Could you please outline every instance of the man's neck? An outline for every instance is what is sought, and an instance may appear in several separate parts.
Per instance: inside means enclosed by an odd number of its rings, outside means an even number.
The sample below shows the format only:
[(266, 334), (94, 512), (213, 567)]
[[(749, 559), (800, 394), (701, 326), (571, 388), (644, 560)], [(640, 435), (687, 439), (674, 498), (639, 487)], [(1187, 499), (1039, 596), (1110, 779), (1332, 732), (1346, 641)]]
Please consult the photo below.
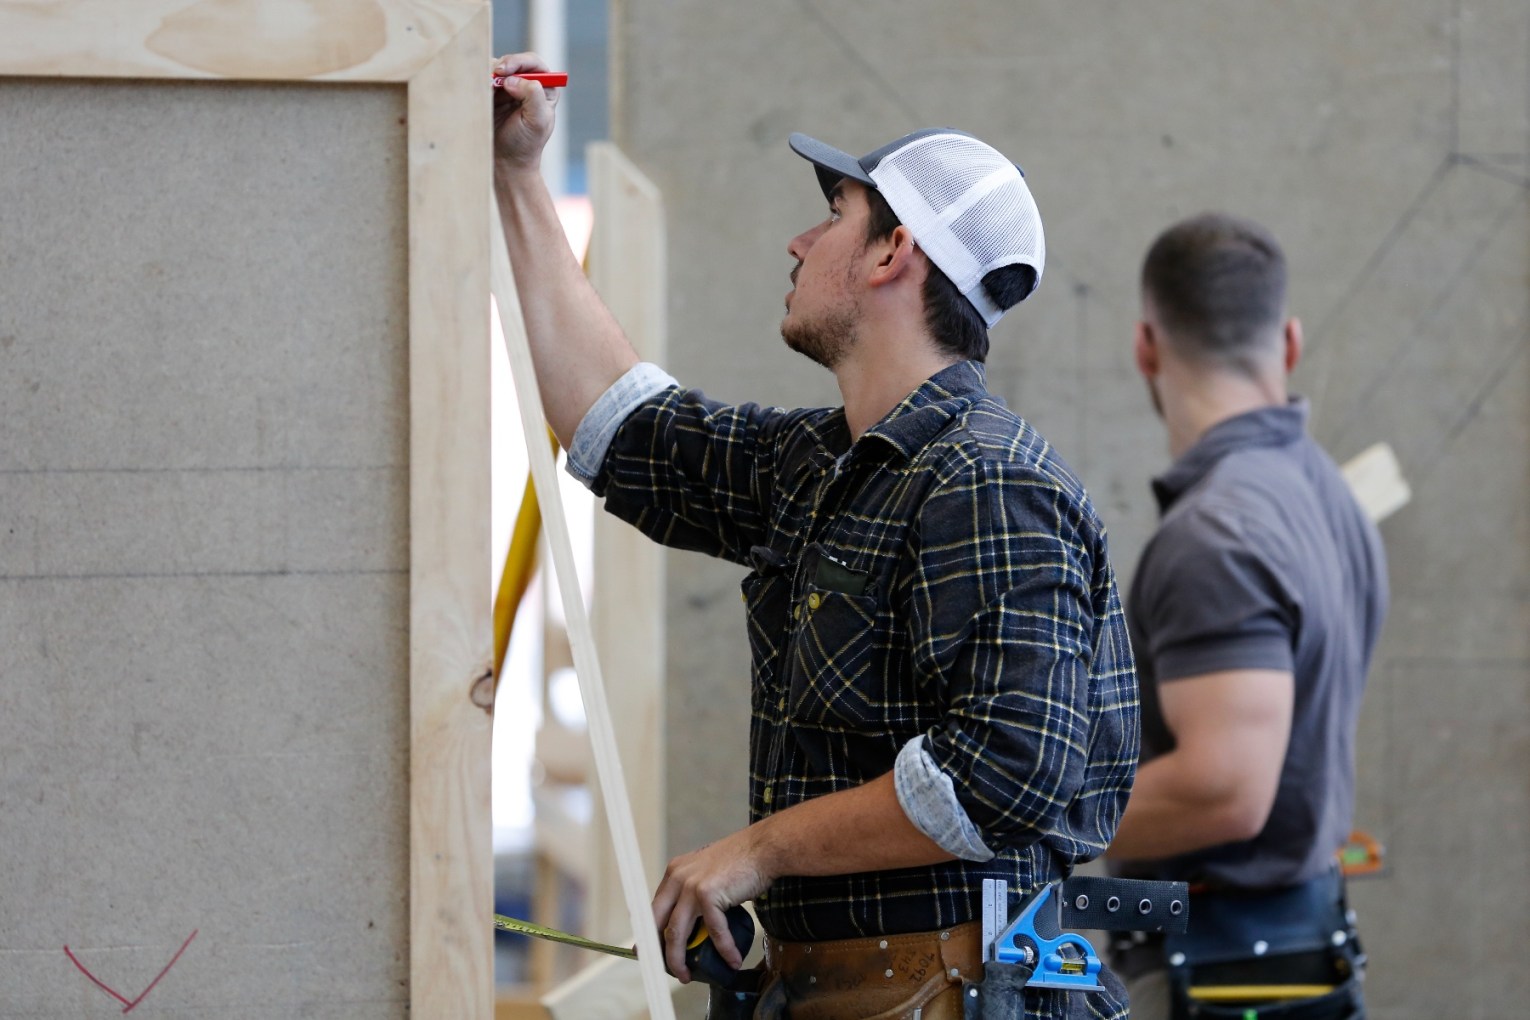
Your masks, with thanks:
[(862, 344), (834, 370), (843, 400), (847, 425), (853, 442), (884, 417), (905, 398), (931, 377), (960, 360), (947, 353), (935, 351), (926, 344), (884, 348), (870, 353)]
[(1179, 380), (1174, 392), (1164, 396), (1164, 414), (1169, 436), (1171, 457), (1176, 460), (1199, 441), (1210, 429), (1226, 420), (1261, 408), (1285, 406), (1288, 401), (1284, 378), (1254, 379), (1221, 373), (1212, 376), (1202, 376), (1194, 380)]

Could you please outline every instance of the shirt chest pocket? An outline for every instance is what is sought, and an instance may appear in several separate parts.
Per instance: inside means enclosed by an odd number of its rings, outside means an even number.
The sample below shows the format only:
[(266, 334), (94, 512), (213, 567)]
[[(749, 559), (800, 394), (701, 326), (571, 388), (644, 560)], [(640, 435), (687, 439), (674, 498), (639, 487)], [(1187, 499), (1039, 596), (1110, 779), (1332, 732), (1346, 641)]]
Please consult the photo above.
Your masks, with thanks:
[(835, 729), (885, 728), (888, 718), (885, 652), (878, 637), (876, 597), (810, 587), (793, 605), (793, 629), (786, 660), (789, 713), (794, 722)]

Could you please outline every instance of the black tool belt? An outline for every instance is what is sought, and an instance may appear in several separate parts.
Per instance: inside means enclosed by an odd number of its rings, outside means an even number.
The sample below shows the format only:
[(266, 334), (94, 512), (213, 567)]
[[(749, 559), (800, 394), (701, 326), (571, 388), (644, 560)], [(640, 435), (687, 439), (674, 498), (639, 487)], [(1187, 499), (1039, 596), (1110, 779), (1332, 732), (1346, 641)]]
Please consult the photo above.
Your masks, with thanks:
[(1352, 912), (1347, 908), (1342, 877), (1336, 869), (1299, 886), (1271, 892), (1207, 891), (1190, 894), (1191, 924), (1186, 932), (1163, 937), (1163, 954), (1169, 966), (1173, 1013), (1177, 1020), (1250, 1020), (1360, 1020), (1364, 1015), (1360, 985), (1364, 964)]

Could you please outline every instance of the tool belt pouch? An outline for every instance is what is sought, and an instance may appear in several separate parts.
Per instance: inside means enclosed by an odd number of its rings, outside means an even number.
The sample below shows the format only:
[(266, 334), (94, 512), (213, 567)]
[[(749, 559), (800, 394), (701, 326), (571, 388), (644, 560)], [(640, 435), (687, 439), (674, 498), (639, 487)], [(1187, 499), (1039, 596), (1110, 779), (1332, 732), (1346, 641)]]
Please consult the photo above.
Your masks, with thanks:
[(960, 985), (964, 978), (981, 972), (980, 924), (973, 922), (938, 931), (807, 943), (785, 943), (767, 936), (764, 941), (769, 979), (761, 994), (754, 1020), (783, 1017), (793, 1020), (859, 1020), (870, 1017), (879, 1020), (957, 1020), (960, 1016)]
[(965, 982), (963, 986), (963, 1020), (1011, 1020), (1019, 1014), (1026, 985), (1034, 972), (1032, 968), (1021, 965), (1000, 965), (991, 962), (985, 965), (981, 982)]
[[(1342, 878), (1334, 872), (1287, 890), (1256, 894), (1212, 892), (1193, 894), (1190, 901), (1191, 924), (1186, 932), (1164, 936), (1164, 950), (1169, 966), (1173, 1018), (1179, 1020), (1357, 1020), (1364, 1016), (1360, 986), (1364, 958), (1344, 899)], [(1233, 986), (1272, 986), (1311, 985), (1331, 987), (1331, 991), (1312, 997), (1208, 1001), (1195, 995)]]

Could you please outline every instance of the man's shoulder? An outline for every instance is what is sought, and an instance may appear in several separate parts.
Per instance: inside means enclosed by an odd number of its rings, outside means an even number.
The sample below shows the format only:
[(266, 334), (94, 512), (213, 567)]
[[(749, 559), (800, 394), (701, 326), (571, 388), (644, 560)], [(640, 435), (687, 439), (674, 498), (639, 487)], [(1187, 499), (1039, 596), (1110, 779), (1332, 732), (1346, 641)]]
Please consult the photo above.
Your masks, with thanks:
[(1299, 443), (1273, 447), (1254, 447), (1231, 452), (1216, 463), (1167, 510), (1159, 526), (1158, 535), (1168, 534), (1183, 542), (1278, 542), (1289, 533), (1313, 529), (1332, 514), (1346, 510), (1360, 511), (1338, 467), (1315, 441), (1305, 435)]
[(1326, 547), (1323, 500), (1301, 460), (1276, 450), (1256, 448), (1225, 456), (1196, 484), (1182, 494), (1166, 512), (1144, 550), (1138, 568), (1144, 592), (1160, 585), (1208, 586), (1229, 575), (1262, 579), (1258, 583), (1291, 583), (1315, 554), (1314, 542)]
[(1165, 559), (1183, 564), (1192, 553), (1237, 549), (1252, 553), (1264, 547), (1273, 532), (1279, 532), (1279, 493), (1285, 488), (1279, 475), (1262, 474), (1244, 459), (1227, 458), (1178, 499), (1164, 514), (1144, 554), (1144, 562)]
[(1289, 448), (1257, 446), (1230, 451), (1205, 470), (1204, 475), (1179, 496), (1163, 518), (1166, 525), (1175, 520), (1249, 518), (1265, 515), (1283, 500), (1306, 497), (1305, 492), (1311, 488), (1300, 459)]
[(1070, 521), (1084, 532), (1104, 534), (1105, 528), (1080, 478), (1059, 452), (1029, 422), (996, 399), (988, 398), (971, 402), (921, 453), (919, 459), (933, 472), (939, 485), (983, 487), (994, 499), (1004, 501), (1008, 492), (1026, 503), (1040, 499), (1051, 508), (1049, 512)]
[(953, 463), (967, 463), (984, 466), (1008, 475), (1046, 480), (1065, 488), (1083, 491), (1077, 476), (1061, 455), (1037, 429), (997, 398), (985, 397), (969, 404), (953, 417), (949, 427), (931, 445), (935, 452)]

